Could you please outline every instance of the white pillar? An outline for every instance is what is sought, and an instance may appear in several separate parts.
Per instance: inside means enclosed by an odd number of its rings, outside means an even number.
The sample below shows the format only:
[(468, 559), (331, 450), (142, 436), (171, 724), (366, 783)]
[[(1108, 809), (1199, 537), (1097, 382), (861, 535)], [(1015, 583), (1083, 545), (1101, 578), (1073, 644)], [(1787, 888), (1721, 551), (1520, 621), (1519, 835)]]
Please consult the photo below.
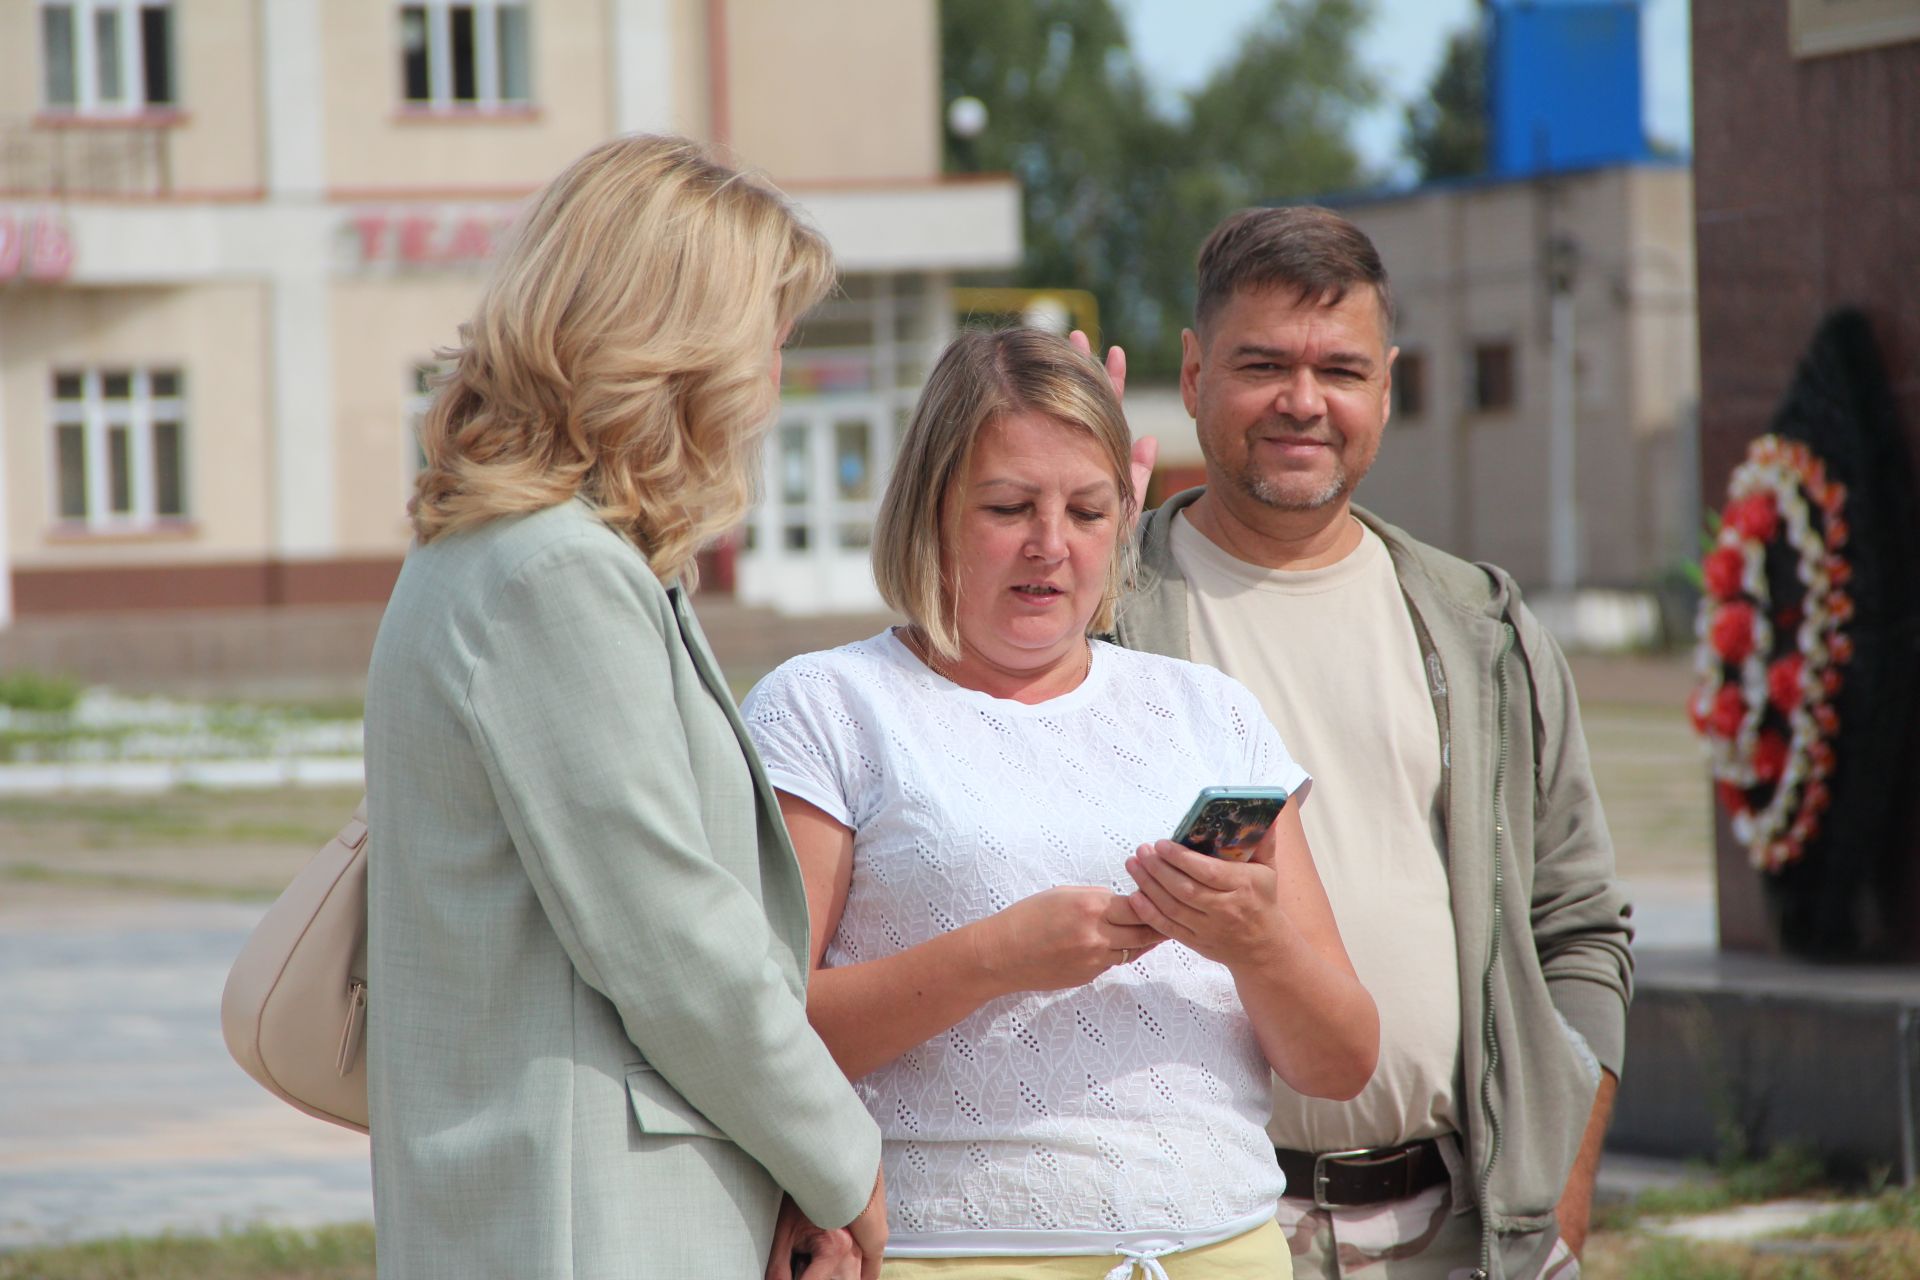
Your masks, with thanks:
[(331, 347), (330, 283), (323, 273), (303, 270), (296, 265), (276, 271), (270, 285), (271, 416), (271, 542), (275, 558), (312, 559), (331, 555), (337, 548), (335, 500), (336, 483)]
[[(334, 423), (328, 245), (321, 243), (282, 243), (269, 277), (271, 458), (269, 480), (272, 555), (276, 558), (318, 558), (336, 551)], [(278, 211), (324, 203), (327, 183), (324, 81), (322, 61), (324, 0), (263, 0), (259, 9), (262, 18), (267, 182), (270, 201)]]
[(324, 75), (322, 54), (324, 0), (262, 0), (258, 6), (262, 33), (262, 105), (266, 128), (267, 189), (276, 200), (288, 198), (319, 199), (324, 195), (326, 180)]
[(615, 130), (620, 133), (688, 131), (684, 124), (677, 131), (673, 117), (674, 73), (671, 0), (613, 0), (612, 78), (615, 89)]
[(1549, 585), (1556, 594), (1571, 594), (1577, 587), (1579, 574), (1575, 415), (1574, 297), (1570, 286), (1553, 291), (1550, 316), (1551, 368), (1547, 506), (1549, 527), (1548, 558)]

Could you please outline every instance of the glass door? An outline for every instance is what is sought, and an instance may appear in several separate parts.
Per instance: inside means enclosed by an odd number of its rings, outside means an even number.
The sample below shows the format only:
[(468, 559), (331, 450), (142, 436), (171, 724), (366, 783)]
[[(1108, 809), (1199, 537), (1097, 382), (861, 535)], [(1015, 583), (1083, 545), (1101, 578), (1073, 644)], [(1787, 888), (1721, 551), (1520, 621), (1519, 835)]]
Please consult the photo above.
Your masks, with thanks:
[(747, 542), (739, 563), (738, 594), (744, 603), (770, 605), (784, 612), (800, 614), (873, 610), (882, 607), (873, 583), (869, 558), (873, 523), (885, 467), (886, 419), (879, 399), (871, 397), (832, 397), (786, 406), (768, 442), (762, 504), (750, 515)]

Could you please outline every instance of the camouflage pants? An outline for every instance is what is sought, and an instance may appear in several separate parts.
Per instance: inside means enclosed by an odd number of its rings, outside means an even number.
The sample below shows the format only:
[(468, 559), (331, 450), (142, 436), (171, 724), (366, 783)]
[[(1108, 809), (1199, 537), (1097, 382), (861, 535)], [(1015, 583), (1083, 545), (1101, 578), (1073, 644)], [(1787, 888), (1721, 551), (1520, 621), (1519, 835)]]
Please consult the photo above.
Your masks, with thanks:
[[(1466, 1280), (1479, 1265), (1480, 1242), (1479, 1217), (1473, 1212), (1456, 1213), (1450, 1186), (1443, 1184), (1402, 1200), (1364, 1208), (1320, 1210), (1309, 1200), (1282, 1198), (1276, 1220), (1289, 1241), (1295, 1280)], [(1556, 1234), (1543, 1261), (1538, 1257), (1548, 1242), (1539, 1236), (1500, 1241), (1505, 1274), (1512, 1280), (1578, 1280), (1581, 1266)]]

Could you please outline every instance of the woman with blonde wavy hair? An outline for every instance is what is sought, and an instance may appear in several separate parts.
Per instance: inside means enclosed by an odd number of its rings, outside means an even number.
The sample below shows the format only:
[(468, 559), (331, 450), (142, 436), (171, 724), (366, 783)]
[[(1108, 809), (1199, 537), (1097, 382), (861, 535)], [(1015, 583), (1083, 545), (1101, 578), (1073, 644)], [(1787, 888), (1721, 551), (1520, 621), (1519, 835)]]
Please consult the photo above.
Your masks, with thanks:
[(682, 139), (629, 136), (590, 150), (536, 196), (492, 273), (422, 432), (426, 463), (412, 508), (417, 537), (382, 621), (369, 676), (366, 728), (370, 820), (369, 1071), (376, 1219), (382, 1276), (721, 1277), (785, 1274), (790, 1248), (814, 1251), (809, 1277), (873, 1276), (886, 1232), (877, 1129), (805, 1018), (808, 923), (803, 885), (773, 797), (687, 601), (698, 545), (742, 515), (777, 394), (780, 342), (833, 280), (829, 251), (777, 192)]

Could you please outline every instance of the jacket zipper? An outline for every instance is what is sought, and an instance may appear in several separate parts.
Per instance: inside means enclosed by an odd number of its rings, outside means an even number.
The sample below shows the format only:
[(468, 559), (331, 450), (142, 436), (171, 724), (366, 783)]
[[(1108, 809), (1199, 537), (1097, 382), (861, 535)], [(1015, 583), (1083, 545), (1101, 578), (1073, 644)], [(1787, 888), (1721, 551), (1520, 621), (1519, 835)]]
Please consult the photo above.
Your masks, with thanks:
[(1488, 1205), (1493, 1168), (1501, 1152), (1503, 1132), (1491, 1095), (1493, 1076), (1499, 1061), (1493, 999), (1494, 977), (1502, 939), (1503, 842), (1505, 815), (1502, 800), (1509, 753), (1508, 728), (1509, 698), (1507, 660), (1516, 636), (1511, 623), (1503, 623), (1502, 643), (1494, 664), (1497, 693), (1497, 754), (1493, 788), (1493, 893), (1490, 943), (1487, 966), (1483, 976), (1483, 1035), (1486, 1057), (1481, 1084), (1481, 1100), (1490, 1138), (1488, 1158), (1480, 1173), (1480, 1208), (1482, 1223), (1481, 1256), (1478, 1280), (1486, 1280), (1491, 1274), (1493, 1232)]

